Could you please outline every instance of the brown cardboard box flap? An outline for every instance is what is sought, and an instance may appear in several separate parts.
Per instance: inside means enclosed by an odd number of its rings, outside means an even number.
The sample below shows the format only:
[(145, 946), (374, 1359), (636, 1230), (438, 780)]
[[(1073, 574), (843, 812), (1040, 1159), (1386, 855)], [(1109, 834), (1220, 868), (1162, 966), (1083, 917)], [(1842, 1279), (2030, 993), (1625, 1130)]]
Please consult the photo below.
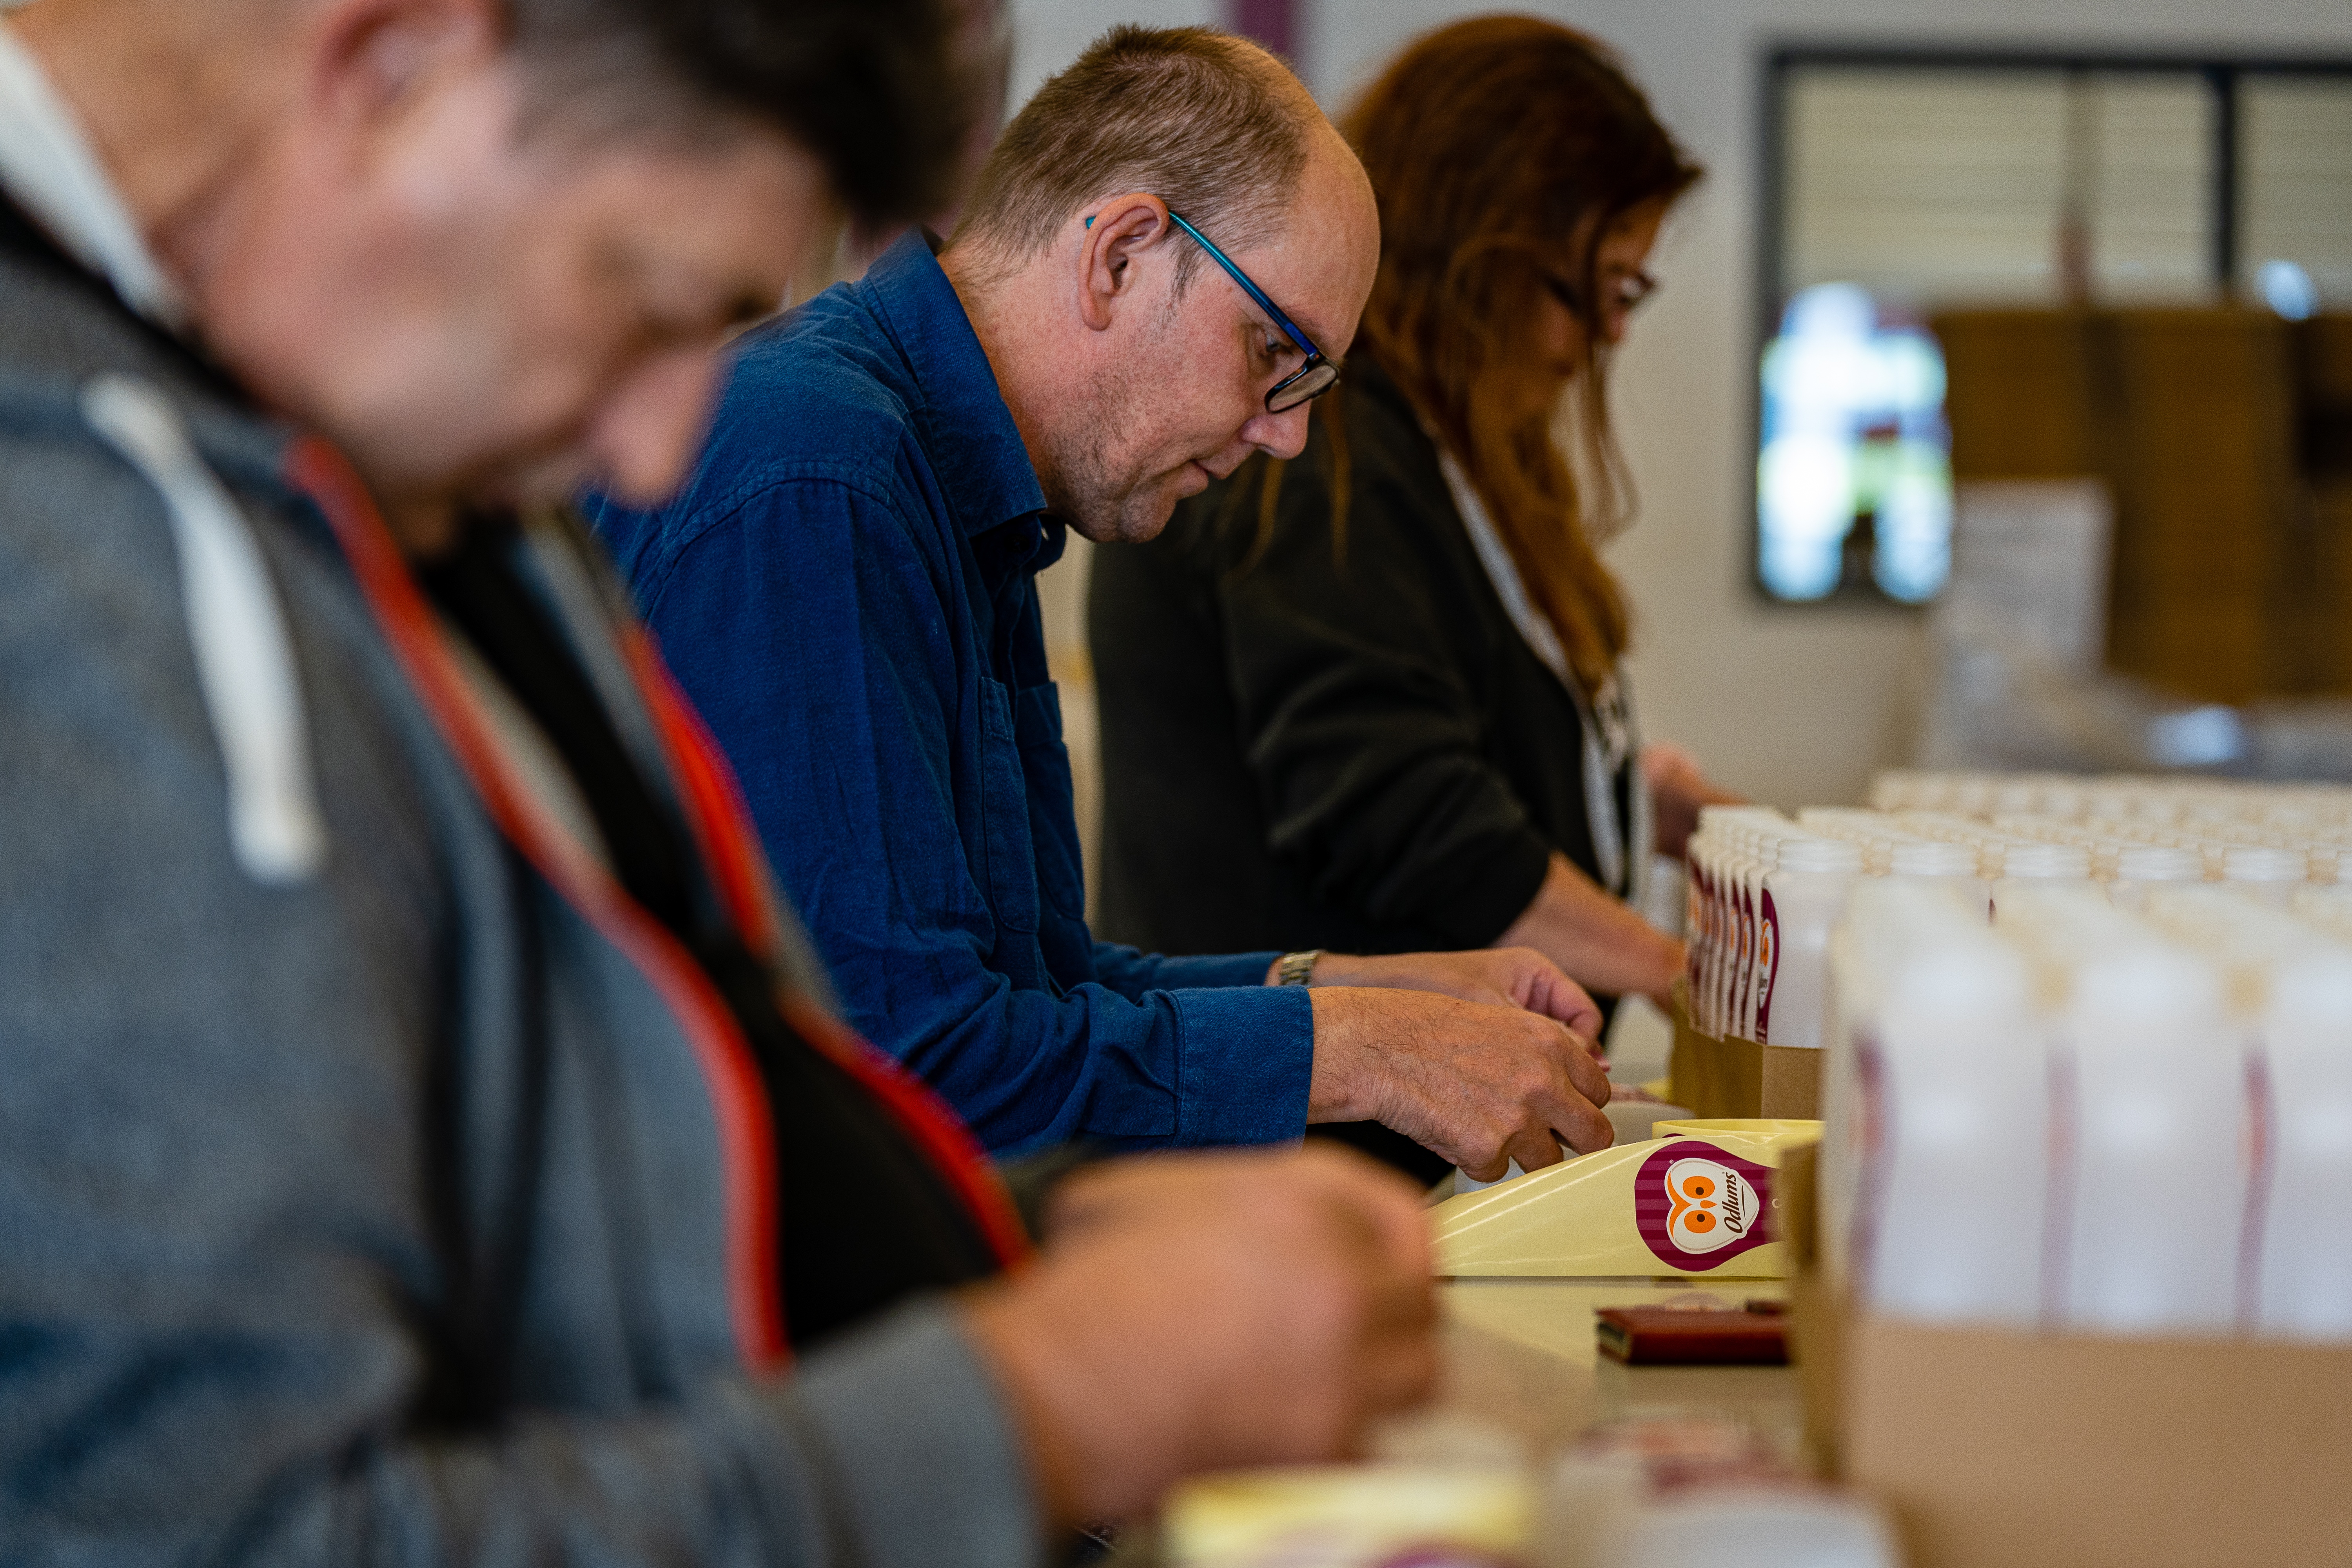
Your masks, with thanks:
[(2352, 1563), (2352, 1350), (2235, 1342), (2102, 1339), (1935, 1328), (1866, 1318), (1847, 1321), (1840, 1337), (1844, 1405), (1841, 1447), (1849, 1477), (1888, 1500), (1902, 1521), (1916, 1568), (2210, 1568)]

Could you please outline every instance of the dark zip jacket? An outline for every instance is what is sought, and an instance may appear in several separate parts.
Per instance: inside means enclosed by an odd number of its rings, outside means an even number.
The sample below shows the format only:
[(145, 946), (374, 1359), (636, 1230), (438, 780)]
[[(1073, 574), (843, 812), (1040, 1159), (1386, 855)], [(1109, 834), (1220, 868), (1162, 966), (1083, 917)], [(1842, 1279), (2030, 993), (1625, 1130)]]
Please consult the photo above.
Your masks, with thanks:
[(0, 204), (0, 1559), (12, 1563), (384, 1562), (975, 1565), (1034, 1562), (1037, 1531), (1018, 1438), (976, 1354), (930, 1293), (990, 1271), (1022, 1249), (1019, 1226), (961, 1124), (827, 1016), (803, 941), (776, 899), (723, 764), (671, 689), (585, 536), (554, 520), (485, 534), (420, 588), (352, 475), (323, 444), (263, 420), (205, 363), (140, 321)]

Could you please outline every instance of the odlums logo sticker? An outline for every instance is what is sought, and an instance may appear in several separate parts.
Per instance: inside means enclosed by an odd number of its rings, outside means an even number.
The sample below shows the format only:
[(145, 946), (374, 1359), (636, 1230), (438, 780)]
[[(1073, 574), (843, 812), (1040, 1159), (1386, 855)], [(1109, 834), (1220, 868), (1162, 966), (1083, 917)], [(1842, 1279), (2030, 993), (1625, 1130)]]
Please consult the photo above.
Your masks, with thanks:
[(1772, 1171), (1705, 1142), (1681, 1139), (1657, 1149), (1643, 1160), (1634, 1181), (1634, 1221), (1644, 1242), (1658, 1258), (1679, 1270), (1707, 1271), (1769, 1240), (1765, 1212), (1771, 1200)]

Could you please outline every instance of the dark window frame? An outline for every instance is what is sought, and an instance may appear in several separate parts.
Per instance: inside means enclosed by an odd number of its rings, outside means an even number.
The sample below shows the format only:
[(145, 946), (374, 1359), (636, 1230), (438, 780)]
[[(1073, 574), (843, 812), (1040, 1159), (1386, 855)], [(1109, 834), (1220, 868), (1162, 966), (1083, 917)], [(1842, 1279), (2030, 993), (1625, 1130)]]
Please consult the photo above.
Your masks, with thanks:
[(1776, 332), (1786, 300), (1783, 263), (1787, 238), (1787, 144), (1789, 98), (1793, 76), (1801, 70), (1925, 70), (2202, 77), (2214, 96), (2213, 175), (2209, 208), (2208, 273), (2223, 298), (2238, 293), (2242, 88), (2249, 77), (2352, 78), (2352, 56), (2202, 50), (2129, 50), (1793, 40), (1768, 44), (1762, 55), (1752, 331), (1744, 377), (1749, 413), (1745, 468), (1747, 574), (1750, 592), (1767, 607), (1798, 613), (1841, 607), (1916, 616), (1932, 605), (1897, 601), (1877, 587), (1843, 585), (1818, 600), (1790, 600), (1774, 595), (1764, 581), (1757, 469), (1762, 446), (1761, 356)]

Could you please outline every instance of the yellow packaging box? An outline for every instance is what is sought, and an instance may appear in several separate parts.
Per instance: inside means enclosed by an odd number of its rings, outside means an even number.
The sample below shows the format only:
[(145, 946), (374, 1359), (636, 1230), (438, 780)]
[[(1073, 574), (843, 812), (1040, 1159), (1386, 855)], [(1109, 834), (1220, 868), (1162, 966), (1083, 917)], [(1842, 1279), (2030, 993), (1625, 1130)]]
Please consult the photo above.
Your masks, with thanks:
[(1777, 1172), (1785, 1150), (1819, 1139), (1818, 1121), (1755, 1119), (1699, 1120), (1657, 1122), (1653, 1140), (1606, 1149), (1438, 1204), (1432, 1213), (1436, 1272), (1442, 1276), (1607, 1277), (1668, 1275), (1767, 1279), (1785, 1276), (1784, 1247), (1772, 1223)]

